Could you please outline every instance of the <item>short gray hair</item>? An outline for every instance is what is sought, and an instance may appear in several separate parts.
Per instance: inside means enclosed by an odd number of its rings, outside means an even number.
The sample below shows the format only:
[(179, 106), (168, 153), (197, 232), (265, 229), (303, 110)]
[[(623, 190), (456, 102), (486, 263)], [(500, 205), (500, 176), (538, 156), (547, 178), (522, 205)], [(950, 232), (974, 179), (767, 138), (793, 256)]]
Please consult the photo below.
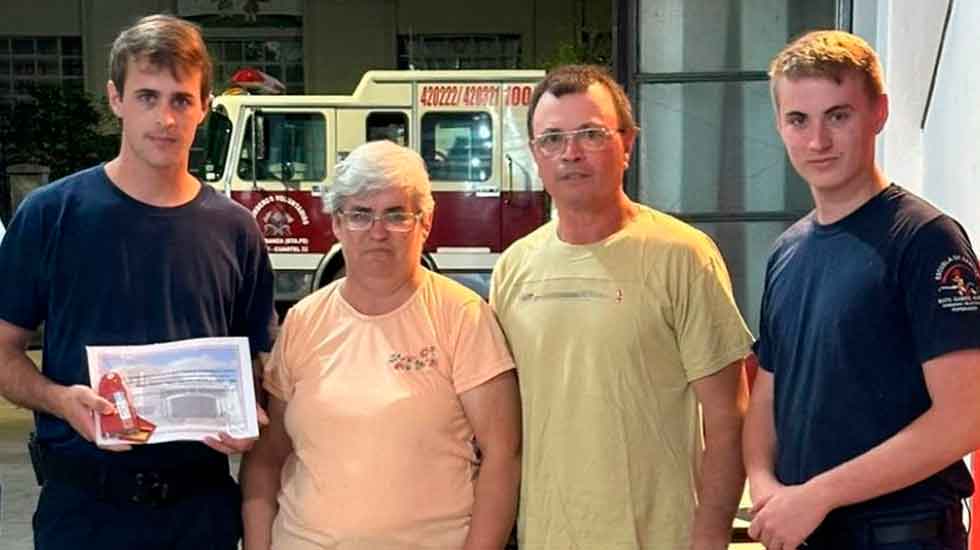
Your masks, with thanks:
[(420, 155), (413, 150), (386, 140), (367, 142), (357, 147), (342, 161), (336, 165), (336, 177), (325, 196), (325, 208), (330, 214), (340, 211), (345, 201), (350, 197), (382, 191), (392, 188), (399, 188), (408, 191), (417, 208), (427, 215), (434, 210), (434, 200), (432, 196), (430, 180), (423, 160)]

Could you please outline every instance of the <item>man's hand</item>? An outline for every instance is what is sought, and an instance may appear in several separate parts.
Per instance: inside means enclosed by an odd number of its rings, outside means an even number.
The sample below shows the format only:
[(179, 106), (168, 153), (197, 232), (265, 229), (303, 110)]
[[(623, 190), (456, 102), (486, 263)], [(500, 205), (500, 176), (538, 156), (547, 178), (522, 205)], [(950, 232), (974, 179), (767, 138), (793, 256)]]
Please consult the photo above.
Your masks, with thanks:
[(807, 485), (780, 486), (760, 499), (754, 500), (752, 511), (753, 518), (749, 531), (750, 536), (761, 543), (769, 550), (794, 550), (801, 547), (806, 538), (819, 526), (831, 509), (824, 499)]
[(773, 493), (785, 487), (783, 484), (767, 473), (763, 475), (749, 475), (748, 478), (750, 498), (753, 504), (763, 502), (769, 499)]
[[(61, 386), (56, 401), (55, 414), (70, 424), (82, 437), (91, 442), (95, 442), (95, 414), (112, 414), (115, 410), (114, 406), (107, 400), (100, 396), (90, 387), (83, 385)], [(106, 450), (115, 451), (125, 451), (131, 449), (131, 445), (114, 445), (99, 447)]]
[[(204, 444), (217, 451), (227, 455), (242, 454), (250, 450), (255, 443), (256, 438), (234, 438), (225, 432), (220, 432), (217, 437), (208, 437), (203, 440)], [(268, 416), (262, 407), (257, 405), (256, 410), (257, 420), (260, 428), (269, 424), (269, 420)]]

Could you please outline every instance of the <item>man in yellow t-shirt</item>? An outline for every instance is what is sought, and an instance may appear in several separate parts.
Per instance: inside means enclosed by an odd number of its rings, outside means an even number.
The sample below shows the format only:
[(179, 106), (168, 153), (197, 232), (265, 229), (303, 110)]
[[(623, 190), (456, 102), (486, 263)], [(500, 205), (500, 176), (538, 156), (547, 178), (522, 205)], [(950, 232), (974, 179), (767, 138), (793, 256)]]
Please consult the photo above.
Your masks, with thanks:
[(528, 122), (534, 156), (546, 189), (558, 209), (558, 218), (508, 248), (495, 267), (490, 296), (517, 363), (523, 408), (523, 472), (518, 529), (520, 545), (523, 550), (578, 548), (629, 549), (725, 549), (745, 478), (740, 453), (740, 431), (747, 400), (742, 363), (753, 341), (734, 303), (727, 271), (715, 244), (701, 232), (669, 216), (628, 200), (621, 185), (637, 129), (622, 89), (600, 68), (570, 65), (551, 72), (533, 93)]

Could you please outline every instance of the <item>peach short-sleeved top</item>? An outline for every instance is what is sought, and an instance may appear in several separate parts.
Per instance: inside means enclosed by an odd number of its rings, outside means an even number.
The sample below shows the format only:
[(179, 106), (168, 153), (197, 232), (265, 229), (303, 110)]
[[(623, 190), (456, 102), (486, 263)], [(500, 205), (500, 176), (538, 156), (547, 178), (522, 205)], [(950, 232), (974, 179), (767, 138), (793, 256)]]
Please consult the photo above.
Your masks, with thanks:
[(461, 548), (469, 528), (478, 463), (473, 432), (462, 407), (459, 395), (515, 367), (492, 311), (475, 293), (440, 275), (426, 272), (424, 281), (408, 301), (388, 314), (370, 316), (359, 313), (341, 296), (341, 280), (317, 292), (290, 308), (266, 369), (264, 387), (285, 403), (285, 427), (294, 447), (282, 470), (278, 513), (273, 526), (273, 549), (315, 549)]

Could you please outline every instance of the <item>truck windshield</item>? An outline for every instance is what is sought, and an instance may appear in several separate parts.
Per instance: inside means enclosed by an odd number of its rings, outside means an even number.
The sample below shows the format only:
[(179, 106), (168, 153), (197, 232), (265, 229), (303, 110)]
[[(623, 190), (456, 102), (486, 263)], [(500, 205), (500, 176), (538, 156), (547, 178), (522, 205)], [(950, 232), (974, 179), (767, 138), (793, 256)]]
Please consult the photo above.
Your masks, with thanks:
[(217, 106), (209, 115), (199, 129), (196, 135), (191, 150), (189, 162), (189, 171), (200, 179), (209, 182), (218, 181), (223, 175), (230, 141), (232, 125), (222, 106)]
[(257, 112), (246, 120), (237, 171), (238, 177), (247, 181), (278, 181), (295, 184), (304, 181), (320, 182), (326, 178), (326, 123), (322, 114), (310, 112)]

